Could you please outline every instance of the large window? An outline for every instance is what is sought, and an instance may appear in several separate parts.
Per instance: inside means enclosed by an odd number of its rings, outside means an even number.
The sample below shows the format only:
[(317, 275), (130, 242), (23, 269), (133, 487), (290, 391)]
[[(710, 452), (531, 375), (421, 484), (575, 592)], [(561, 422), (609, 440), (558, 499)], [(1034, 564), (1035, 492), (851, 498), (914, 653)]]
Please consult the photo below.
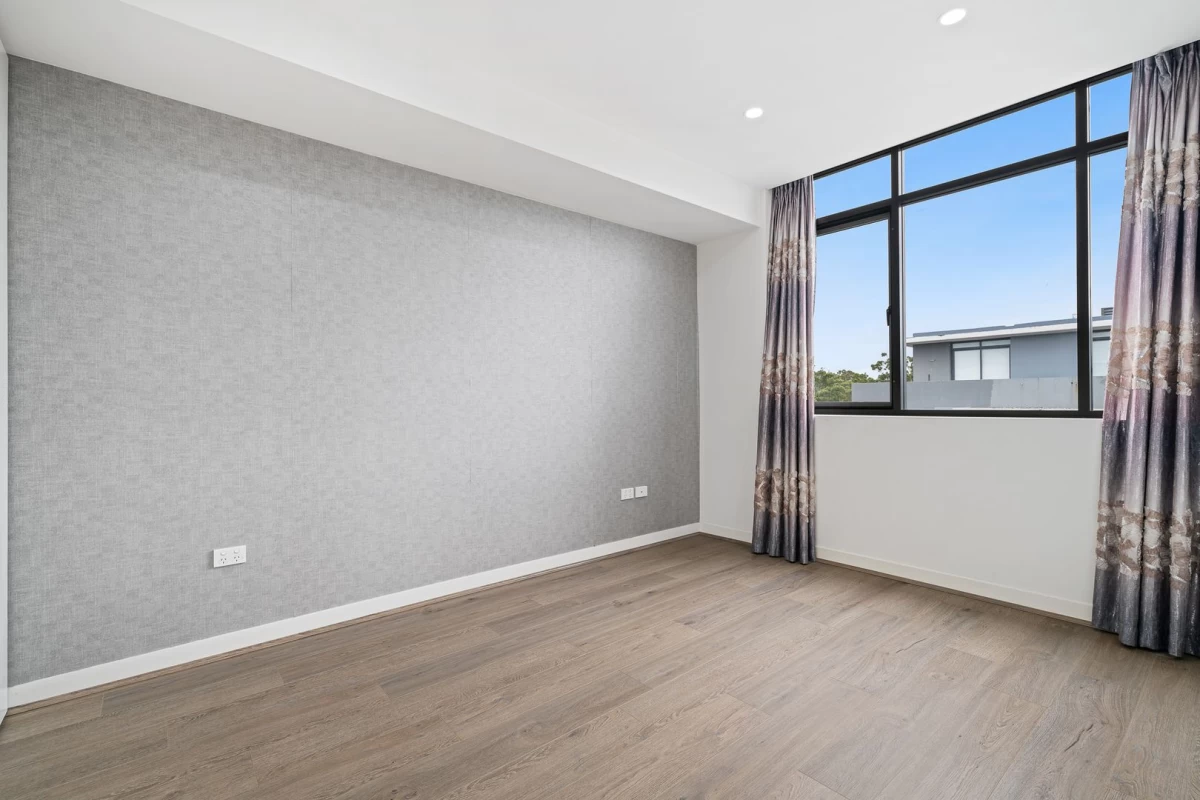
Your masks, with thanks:
[(988, 122), (963, 129), (905, 149), (903, 174), (905, 191), (913, 191), (1073, 146), (1075, 138), (1074, 96), (1067, 94), (1026, 108), (1000, 116)]
[[(907, 409), (932, 410), (1015, 408), (1069, 409), (1076, 408), (1076, 346), (1073, 332), (1045, 332), (1046, 327), (1070, 323), (1076, 308), (1076, 277), (1075, 164), (1063, 164), (914, 204), (904, 209), (904, 233), (906, 345), (914, 363), (914, 378), (906, 393)], [(962, 380), (960, 347), (1001, 328), (1006, 346), (1003, 371), (986, 369), (989, 354), (996, 365), (1001, 353), (982, 353), (983, 364), (965, 379), (985, 381), (970, 387), (948, 384), (936, 365), (953, 350), (952, 380)]]
[[(817, 246), (818, 271), (816, 289), (819, 299), (814, 312), (815, 397), (818, 402), (868, 404), (890, 403), (889, 367), (889, 332), (886, 315), (888, 300), (888, 227), (885, 220), (818, 237)], [(848, 328), (845, 320), (855, 320), (858, 324)]]
[(814, 341), (818, 410), (824, 413), (875, 413), (961, 415), (1095, 416), (1102, 406), (1114, 283), (1128, 117), (1129, 70), (1098, 77), (817, 175), (814, 188), (817, 217), (817, 302)]
[(814, 183), (814, 196), (816, 215), (821, 217), (887, 199), (891, 192), (891, 170), (890, 159), (885, 156), (840, 171)]

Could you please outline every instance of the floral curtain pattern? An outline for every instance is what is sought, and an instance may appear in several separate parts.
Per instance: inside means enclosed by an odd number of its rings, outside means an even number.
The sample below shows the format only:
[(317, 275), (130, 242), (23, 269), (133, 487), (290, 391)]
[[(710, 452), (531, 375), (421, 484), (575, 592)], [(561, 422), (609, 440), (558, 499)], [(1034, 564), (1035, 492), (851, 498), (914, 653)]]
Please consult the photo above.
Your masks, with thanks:
[(768, 291), (761, 380), (752, 551), (782, 557), (793, 562), (808, 563), (815, 559), (814, 451), (813, 446), (814, 395), (812, 350), (816, 233), (812, 178), (805, 178), (773, 189), (769, 236)]
[(1093, 625), (1118, 634), (1122, 643), (1180, 655), (1200, 655), (1200, 391), (1196, 343), (1200, 323), (1198, 278), (1200, 159), (1200, 43), (1194, 43), (1136, 63), (1132, 77), (1129, 141), (1118, 255), (1113, 329), (1105, 399)]

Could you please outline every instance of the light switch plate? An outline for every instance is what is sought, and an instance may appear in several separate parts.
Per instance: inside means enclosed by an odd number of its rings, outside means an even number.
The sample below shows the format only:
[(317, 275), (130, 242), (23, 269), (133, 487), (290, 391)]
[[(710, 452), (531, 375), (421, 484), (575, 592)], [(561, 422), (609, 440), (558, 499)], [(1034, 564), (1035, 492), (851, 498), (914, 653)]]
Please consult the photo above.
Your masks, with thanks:
[(635, 498), (643, 498), (648, 496), (648, 486), (639, 486), (635, 488)]
[(629, 488), (622, 488), (620, 493), (620, 497), (621, 501), (631, 500), (634, 499), (635, 493), (635, 489), (631, 487)]
[(214, 549), (213, 554), (213, 567), (216, 568), (245, 563), (247, 556), (247, 549), (245, 545)]

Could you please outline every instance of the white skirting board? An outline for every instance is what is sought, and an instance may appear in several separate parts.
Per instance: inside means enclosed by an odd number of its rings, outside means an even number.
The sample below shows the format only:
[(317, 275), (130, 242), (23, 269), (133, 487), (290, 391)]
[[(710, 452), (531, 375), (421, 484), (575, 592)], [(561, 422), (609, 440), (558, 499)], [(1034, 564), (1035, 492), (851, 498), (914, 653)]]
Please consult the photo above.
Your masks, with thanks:
[[(932, 586), (944, 588), (1035, 610), (1086, 621), (1091, 621), (1091, 604), (1083, 602), (938, 571), (825, 547), (817, 545), (817, 556), (819, 560), (863, 569)], [(751, 542), (751, 532), (702, 523), (698, 528), (701, 532), (741, 542)]]
[(700, 526), (694, 523), (491, 570), (257, 626), (36, 680), (10, 687), (9, 702), (15, 707), (180, 665), (325, 627), (522, 577), (685, 536), (699, 532)]
[(742, 531), (715, 525), (702, 524), (697, 528), (702, 532), (736, 541), (750, 543), (752, 539), (752, 534), (748, 531)]

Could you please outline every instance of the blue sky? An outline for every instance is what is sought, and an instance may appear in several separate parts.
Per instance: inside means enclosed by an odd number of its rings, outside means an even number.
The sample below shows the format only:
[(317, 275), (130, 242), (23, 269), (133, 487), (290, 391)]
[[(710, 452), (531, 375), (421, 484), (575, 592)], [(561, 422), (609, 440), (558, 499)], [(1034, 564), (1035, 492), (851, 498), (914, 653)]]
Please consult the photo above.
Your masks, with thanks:
[[(1071, 317), (1075, 310), (1075, 165), (1067, 164), (907, 207), (904, 214), (906, 297), (909, 333)], [(817, 368), (865, 371), (887, 348), (887, 225), (881, 222), (820, 237), (817, 244), (817, 289), (814, 350)], [(1070, 94), (908, 150), (905, 154), (905, 191), (909, 191), (1070, 146), (1074, 136), (1074, 101)], [(1092, 214), (1093, 311), (1112, 304), (1125, 151), (1121, 150), (1091, 159)], [(814, 190), (818, 217), (887, 197), (890, 167), (886, 158), (817, 181)], [(1092, 139), (1124, 131), (1128, 116), (1129, 76), (1093, 87), (1090, 103)]]

